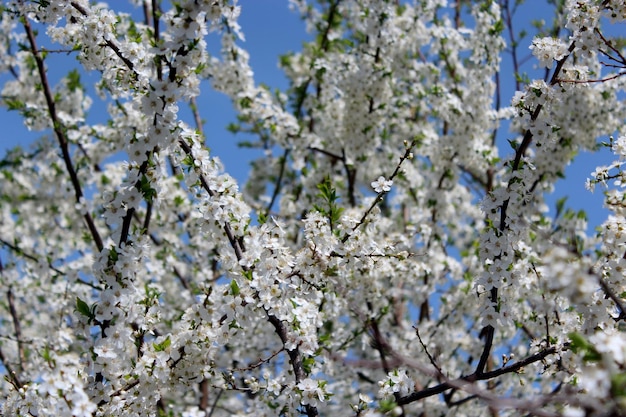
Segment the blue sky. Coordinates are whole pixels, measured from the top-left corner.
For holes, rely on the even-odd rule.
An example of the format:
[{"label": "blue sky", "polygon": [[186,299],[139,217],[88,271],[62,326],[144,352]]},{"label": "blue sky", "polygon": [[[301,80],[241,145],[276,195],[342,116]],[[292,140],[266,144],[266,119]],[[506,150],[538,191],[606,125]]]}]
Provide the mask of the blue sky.
[{"label": "blue sky", "polygon": [[[239,20],[246,37],[244,48],[248,50],[257,83],[264,83],[273,88],[285,89],[288,83],[277,65],[279,55],[287,52],[300,50],[303,41],[310,39],[298,14],[289,10],[287,0],[239,0],[243,12]],[[249,161],[257,155],[259,151],[237,148],[236,142],[245,138],[242,134],[234,136],[224,128],[236,119],[229,98],[209,90],[208,85],[203,85],[202,94],[198,101],[201,117],[206,121],[205,128],[207,142],[213,153],[221,158],[228,172],[241,182],[247,177],[249,170]],[[602,207],[602,190],[598,188],[593,195],[584,188],[585,180],[597,165],[612,162],[612,155],[605,149],[598,154],[582,153],[566,171],[566,179],[559,182],[555,193],[549,199],[552,209],[557,198],[569,195],[568,206],[575,209],[584,209],[588,211],[591,227],[597,226],[606,218],[607,212]],[[0,142],[0,154],[17,145],[25,147],[45,132],[27,132],[19,115],[0,106],[0,123],[4,133]],[[517,31],[526,27],[531,33],[530,20],[543,17],[549,21],[551,10],[544,2],[528,0],[520,11]],[[68,56],[50,57],[48,64],[52,71],[52,78],[57,79],[67,71]],[[503,83],[508,86],[503,95],[503,106],[508,104],[513,93],[513,81],[505,75],[512,73],[509,58],[503,61]],[[104,121],[102,116],[104,108],[101,101],[96,96],[90,114],[90,120]],[[528,46],[532,38],[528,35],[521,43],[519,49],[521,58],[529,55]],[[216,54],[219,50],[219,40],[215,37],[210,37],[209,50]],[[540,77],[542,73],[533,71],[533,60],[529,60],[523,69],[533,76]],[[83,81],[88,84],[97,81],[97,74],[83,74]],[[3,73],[0,77],[0,85],[9,78]],[[111,2],[116,6],[123,3],[128,10],[126,2]],[[193,120],[183,114],[180,115],[187,120]],[[505,148],[503,156],[510,151]],[[499,141],[505,143],[504,136]]]}]

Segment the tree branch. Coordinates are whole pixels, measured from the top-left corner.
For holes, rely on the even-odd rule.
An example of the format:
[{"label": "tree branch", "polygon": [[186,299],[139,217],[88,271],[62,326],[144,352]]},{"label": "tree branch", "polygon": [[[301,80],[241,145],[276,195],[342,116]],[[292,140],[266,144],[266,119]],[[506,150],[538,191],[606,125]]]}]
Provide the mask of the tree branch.
[{"label": "tree branch", "polygon": [[[398,404],[408,404],[431,396],[440,394],[452,388],[458,388],[467,391],[467,385],[477,381],[488,380],[509,373],[517,372],[531,364],[541,360],[557,352],[557,348],[553,346],[549,348],[528,357],[511,365],[505,366],[490,372],[474,373],[451,380],[446,381],[438,385],[413,393],[401,398]],[[408,366],[414,367],[423,372],[433,371],[421,364],[411,359],[406,358],[402,358],[403,362]],[[439,375],[439,372],[435,371],[435,375]]]},{"label": "tree branch", "polygon": [[[30,44],[30,48],[36,63],[39,77],[41,81],[43,92],[54,131],[60,146],[66,168],[73,186],[75,194],[76,202],[80,203],[83,196],[82,188],[72,161],[69,151],[68,141],[65,134],[65,130],[57,116],[56,109],[56,104],[54,100],[48,80],[43,58],[39,52],[34,33],[31,27],[29,19],[25,18],[23,21],[23,26],[25,30]],[[83,216],[93,239],[99,252],[103,250],[103,242],[92,218],[90,213],[86,212]]]}]

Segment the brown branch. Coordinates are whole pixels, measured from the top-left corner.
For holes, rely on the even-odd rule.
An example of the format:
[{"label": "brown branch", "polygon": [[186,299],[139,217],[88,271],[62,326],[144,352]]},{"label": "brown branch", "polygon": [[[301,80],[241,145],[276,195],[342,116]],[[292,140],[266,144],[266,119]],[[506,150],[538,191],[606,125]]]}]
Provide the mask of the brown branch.
[{"label": "brown branch", "polygon": [[[21,373],[24,370],[23,365],[25,361],[24,353],[21,336],[21,328],[15,307],[12,290],[9,286],[7,293],[7,295],[10,313],[14,322],[15,336],[18,347],[18,366]],[[9,374],[9,378],[16,387],[17,389],[22,388],[22,384],[17,374],[8,363],[0,347],[0,361],[6,369],[7,373]],[[2,262],[0,259],[0,275],[4,275],[4,267]]]},{"label": "brown branch", "polygon": [[599,79],[577,80],[571,80],[559,78],[558,77],[556,81],[559,83],[582,84],[595,83],[602,83],[610,81],[621,77],[626,75],[626,72],[620,72],[608,77],[603,78]]},{"label": "brown branch", "polygon": [[[39,264],[40,260],[36,257],[23,251],[22,249],[17,246],[10,243],[0,238],[0,244],[12,250],[17,255],[30,260],[34,262]],[[83,280],[79,278],[76,278],[76,282],[80,284],[88,286],[99,291],[103,290],[98,286],[92,283]],[[66,276],[65,272],[53,266],[51,262],[47,260],[47,265],[49,269],[57,273],[62,276]]]},{"label": "brown branch", "polygon": [[356,184],[356,180],[357,170],[354,165],[349,165],[347,162],[347,158],[345,154],[345,150],[346,149],[342,148],[342,156],[341,160],[343,164],[348,180],[348,199],[351,207],[355,207],[357,203],[356,202],[355,190]]},{"label": "brown branch", "polygon": [[151,26],[151,16],[148,4],[148,0],[143,0],[142,3],[142,10],[144,18],[144,22],[147,26]]},{"label": "brown branch", "polygon": [[[287,350],[288,355],[295,375],[295,383],[297,384],[306,377],[301,355],[298,346],[292,350]],[[268,313],[268,320],[274,327],[277,334],[280,338],[284,346],[288,343],[287,334],[287,330],[284,323],[274,315]],[[309,417],[319,416],[317,408],[308,404],[304,406],[306,414]]]},{"label": "brown branch", "polygon": [[[229,223],[224,223],[223,228],[237,259],[242,260],[245,249],[242,238],[236,238]],[[295,349],[288,351],[294,373],[296,377],[296,384],[300,382],[305,376],[301,353],[297,346]],[[268,319],[274,327],[284,346],[287,342],[287,331],[284,323],[274,316],[268,314]],[[123,220],[119,245],[127,241],[130,225],[135,210],[131,208],[127,212]],[[128,68],[136,76],[132,62],[123,56],[118,46],[110,40],[106,40],[105,44],[114,51],[117,56],[121,59]],[[210,188],[204,176],[200,175],[201,186],[207,192],[210,197],[214,197],[215,193]],[[305,409],[308,417],[314,417],[318,416],[317,408],[306,404]],[[191,147],[184,141],[180,139],[179,144],[186,154],[193,157]],[[86,17],[88,12],[75,2],[71,2],[71,5]],[[145,161],[140,168],[140,178],[147,168],[147,161]],[[140,382],[136,381],[124,388],[124,390],[131,388]],[[120,394],[121,390],[112,395]],[[41,67],[43,70],[43,61],[41,61]],[[243,266],[244,271],[249,269]],[[339,1],[333,6],[336,7]]]},{"label": "brown branch", "polygon": [[[522,143],[517,150],[512,168],[512,172],[518,170],[523,155],[524,155],[532,140],[533,135],[529,128],[526,130]],[[548,84],[552,86],[558,83],[558,76],[562,69],[563,65],[575,48],[575,42],[572,42],[568,49],[568,53],[562,59],[558,61],[554,72],[551,79]],[[543,106],[539,104],[531,116],[531,121],[536,121]]]},{"label": "brown branch", "polygon": [[217,394],[210,411],[207,416],[208,417],[212,417],[213,414],[216,409],[217,403],[222,395],[224,391],[224,390],[220,388]]},{"label": "brown branch", "polygon": [[620,58],[621,62],[618,60],[612,57],[606,53],[604,54],[606,55],[611,59],[622,64],[626,64],[626,57],[624,57],[620,51],[611,44],[611,42],[606,39],[602,34],[598,28],[595,28],[594,31],[602,40],[607,47],[608,47]]},{"label": "brown branch", "polygon": [[[327,52],[329,44],[328,38],[334,17],[335,13],[336,13],[341,0],[337,0],[335,3],[331,3],[327,17],[327,24],[321,37],[320,44],[320,50]],[[309,76],[304,83],[297,88],[303,93],[298,98],[298,100],[295,105],[294,115],[299,119],[302,117],[302,109],[306,96],[306,92],[308,88],[313,80],[313,76]],[[322,92],[318,89],[318,95]]]},{"label": "brown branch", "polygon": [[199,400],[199,409],[206,412],[209,406],[209,380],[205,379],[203,379],[199,384],[200,399]]},{"label": "brown branch", "polygon": [[272,208],[280,192],[286,166],[288,156],[290,152],[289,149],[285,149],[282,157],[280,163],[280,168],[279,175],[274,185],[274,188],[271,199],[266,208],[265,209],[265,217],[269,216]]},{"label": "brown branch", "polygon": [[443,376],[443,372],[442,372],[440,367],[437,364],[433,356],[431,355],[423,341],[419,333],[419,331],[418,327],[414,326],[413,327],[415,330],[416,335],[418,338],[418,340],[427,356],[432,366],[436,369],[437,373]]},{"label": "brown branch", "polygon": [[21,326],[17,311],[15,307],[15,301],[12,289],[10,287],[7,292],[7,297],[9,308],[10,313],[13,323],[15,333],[15,337],[18,347],[19,368],[21,372],[24,368],[24,364],[26,361],[24,349],[24,345],[22,339],[22,335]]},{"label": "brown branch", "polygon": [[[490,354],[493,343],[493,339],[495,330],[492,326],[487,325],[480,334],[485,337],[485,344],[478,364],[475,373],[478,377],[482,375]],[[522,143],[517,150],[511,170],[516,172],[520,166],[522,158],[532,141],[533,135],[531,130],[527,128]],[[575,42],[572,42],[568,49],[568,54],[558,61],[557,65],[550,81],[548,85],[552,86],[557,83],[558,76],[565,62],[573,51],[575,47]],[[507,209],[510,201],[510,197],[503,202],[500,211],[500,220],[499,231],[504,233],[506,226]],[[495,306],[498,296],[498,289],[494,287],[490,291],[490,300]],[[531,121],[536,121],[543,106],[538,104],[531,116]]]},{"label": "brown branch", "polygon": [[[159,5],[160,1],[152,0],[151,8],[152,16],[152,23],[154,31],[154,41],[156,46],[158,47],[160,43],[160,28],[159,9]],[[157,78],[160,82],[162,79],[162,71],[161,56],[157,56],[155,61],[157,73]]]},{"label": "brown branch", "polygon": [[[302,356],[298,347],[287,351],[294,372],[296,385],[306,377],[302,360]],[[235,254],[237,260],[242,260],[245,249],[243,246],[243,240],[234,236],[232,229],[229,223],[223,223],[223,229]],[[287,343],[287,329],[284,322],[283,322],[275,316],[266,312],[268,317],[268,321],[274,326],[276,333],[281,340],[284,347]],[[215,197],[215,192],[211,190],[204,176],[201,173],[199,176],[201,185],[210,197]],[[191,157],[194,158],[191,147],[183,140],[179,140],[180,147]],[[306,404],[305,409],[308,417],[314,417],[318,416],[317,408]],[[248,267],[242,267],[243,271],[249,271]]]},{"label": "brown branch", "polygon": [[[48,110],[49,115],[51,119],[53,128],[61,149],[65,165],[74,189],[76,202],[79,203],[83,196],[82,188],[72,161],[69,151],[69,147],[68,140],[61,122],[57,117],[56,106],[48,80],[44,61],[38,49],[34,33],[31,26],[28,18],[24,17],[23,24],[37,68]],[[92,218],[88,211],[83,216],[92,237],[99,252],[103,250],[103,242]]]},{"label": "brown branch", "polygon": [[257,362],[244,367],[232,369],[232,371],[247,371],[255,369],[261,366],[266,363],[269,363],[272,359],[285,350],[285,349],[284,345],[283,347],[272,353],[269,357],[265,358],[259,358]]},{"label": "brown branch", "polygon": [[[225,223],[223,227],[231,246],[235,252],[236,257],[239,262],[243,257],[243,253],[242,242],[233,235],[232,229],[229,223]],[[215,197],[215,192],[211,190],[204,176],[205,175],[200,175],[201,186],[207,193],[211,198]],[[193,158],[192,148],[183,140],[179,140],[179,144],[186,153]],[[244,270],[248,270],[245,267]]]},{"label": "brown branch", "polygon": [[311,146],[309,146],[308,149],[314,151],[314,152],[318,152],[335,159],[337,160],[341,160],[342,158],[342,156],[334,154],[334,153],[327,151],[323,149]]},{"label": "brown branch", "polygon": [[10,364],[8,363],[4,354],[0,346],[0,362],[5,368],[8,375],[8,378],[13,385],[19,390],[23,387],[23,384],[17,374],[12,368]]},{"label": "brown branch", "polygon": [[[125,215],[122,220],[122,223],[120,237],[118,244],[119,248],[123,244],[127,244],[128,242],[130,231],[130,226],[134,215],[136,211],[134,207],[130,207],[127,211]],[[146,174],[149,163],[150,156],[147,156],[146,159],[139,168],[138,179],[134,187],[141,192],[141,186],[140,184],[141,178]]]},{"label": "brown branch", "polygon": [[198,109],[196,97],[191,97],[189,102],[189,106],[191,110],[194,120],[196,127],[196,129],[200,134],[203,138],[205,136],[203,130],[203,122]]},{"label": "brown branch", "polygon": [[612,300],[616,305],[619,310],[619,316],[613,319],[617,321],[626,319],[626,306],[623,302],[613,290],[609,286],[607,282],[600,276],[598,276],[598,280],[600,285],[606,296]]},{"label": "brown branch", "polygon": [[[495,330],[493,326],[489,325],[482,329],[480,336],[485,339],[485,341],[482,352],[477,365],[475,373],[478,375],[482,375],[489,359],[491,353],[491,349],[493,345],[493,341]],[[491,300],[495,303],[494,299],[498,300],[497,299],[497,288],[493,288],[491,291]]]},{"label": "brown branch", "polygon": [[[125,393],[136,386],[141,382],[137,379],[110,394],[111,398],[119,396]],[[96,405],[101,406],[102,406],[106,404],[106,400],[102,400]]]},{"label": "brown branch", "polygon": [[515,87],[516,91],[520,90],[519,70],[520,64],[518,61],[517,50],[518,43],[515,38],[515,34],[513,28],[512,19],[515,8],[512,13],[510,9],[510,4],[509,0],[505,0],[504,4],[500,4],[503,16],[503,17],[507,27],[511,44],[511,57],[513,65],[514,74],[515,82]]},{"label": "brown branch", "polygon": [[[407,404],[429,397],[443,393],[449,389],[458,388],[466,390],[466,386],[472,382],[492,379],[505,374],[518,372],[527,366],[543,359],[557,352],[557,348],[553,346],[528,357],[511,365],[505,366],[495,370],[481,373],[482,374],[473,373],[453,380],[449,380],[437,385],[408,395],[400,399],[400,404]],[[403,363],[407,366],[413,367],[423,372],[433,371],[422,364],[411,359],[406,358],[402,358]]]}]

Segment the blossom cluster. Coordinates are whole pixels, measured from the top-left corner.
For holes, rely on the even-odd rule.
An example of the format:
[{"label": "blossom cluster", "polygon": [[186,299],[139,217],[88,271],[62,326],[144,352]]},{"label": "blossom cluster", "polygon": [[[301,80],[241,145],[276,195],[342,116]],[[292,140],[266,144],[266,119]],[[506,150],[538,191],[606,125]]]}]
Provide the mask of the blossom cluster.
[{"label": "blossom cluster", "polygon": [[[547,71],[545,78],[525,79],[518,58],[511,1],[451,2],[432,0],[411,3],[374,0],[288,1],[314,36],[301,49],[279,60],[290,86],[277,94],[256,81],[239,16],[246,6],[234,0],[130,1],[143,7],[127,10],[118,4],[52,0],[43,2],[11,1],[0,7],[0,72],[4,75],[0,104],[21,115],[26,128],[45,134],[30,150],[12,149],[0,162],[0,373],[0,412],[4,415],[59,416],[181,416],[458,415],[620,415],[624,413],[626,224],[624,160],[626,156],[625,56],[604,26],[625,24],[626,10],[622,1],[567,0],[558,11],[555,27],[531,40],[532,63]],[[231,129],[257,136],[250,146],[261,148],[245,184],[238,183],[208,146],[198,98],[208,87],[229,97],[238,116]],[[587,232],[587,218],[560,200],[553,213],[545,200],[579,150],[596,150],[605,136],[616,161],[596,169],[586,185],[606,187],[605,205],[611,212],[594,235]],[[513,56],[516,92],[504,107],[501,61]],[[77,66],[55,81],[50,54],[68,57]],[[89,112],[95,100],[103,101],[107,111],[95,117]],[[95,86],[84,82],[86,73],[99,77]],[[209,54],[211,42],[221,46],[217,54]],[[498,145],[502,136],[510,138],[508,148]]]}]

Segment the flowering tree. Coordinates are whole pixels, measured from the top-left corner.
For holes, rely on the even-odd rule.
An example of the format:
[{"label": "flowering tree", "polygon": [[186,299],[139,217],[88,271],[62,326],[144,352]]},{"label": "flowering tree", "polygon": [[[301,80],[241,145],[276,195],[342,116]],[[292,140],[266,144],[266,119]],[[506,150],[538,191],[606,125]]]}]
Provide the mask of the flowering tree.
[{"label": "flowering tree", "polygon": [[[505,0],[396,2],[381,0],[290,0],[315,38],[299,52],[282,57],[281,64],[290,81],[289,90],[275,94],[255,83],[237,20],[241,7],[228,0],[134,1],[136,12],[129,14],[83,0],[4,1],[0,31],[0,69],[11,76],[2,88],[2,104],[21,115],[27,128],[49,133],[29,150],[14,149],[2,159],[0,198],[0,345],[2,414],[25,416],[319,416],[623,415],[626,411],[626,230],[623,162],[626,157],[625,59],[620,40],[608,37],[605,26],[624,24],[626,7],[622,0],[555,0],[555,26],[543,28],[530,47],[536,63],[545,68],[545,79],[527,80],[520,74],[514,11],[519,2]],[[202,81],[231,98],[240,122],[231,129],[253,133],[263,156],[254,162],[249,181],[241,188],[207,147],[198,98]],[[587,187],[604,186],[610,215],[593,236],[585,234],[585,215],[568,210],[561,201],[551,216],[543,200],[579,149],[596,150],[598,138],[609,136],[616,163],[595,170]],[[100,74],[95,90],[108,107],[105,123],[92,123],[86,115],[92,101],[80,76],[88,72]],[[504,55],[513,59],[517,92],[512,99],[501,96],[500,61]],[[71,69],[56,86],[50,79],[47,58],[62,53]],[[512,149],[503,151],[495,145],[506,120]],[[221,55],[208,55],[207,44],[220,38]],[[181,108],[190,106],[192,117],[186,121]]]}]

